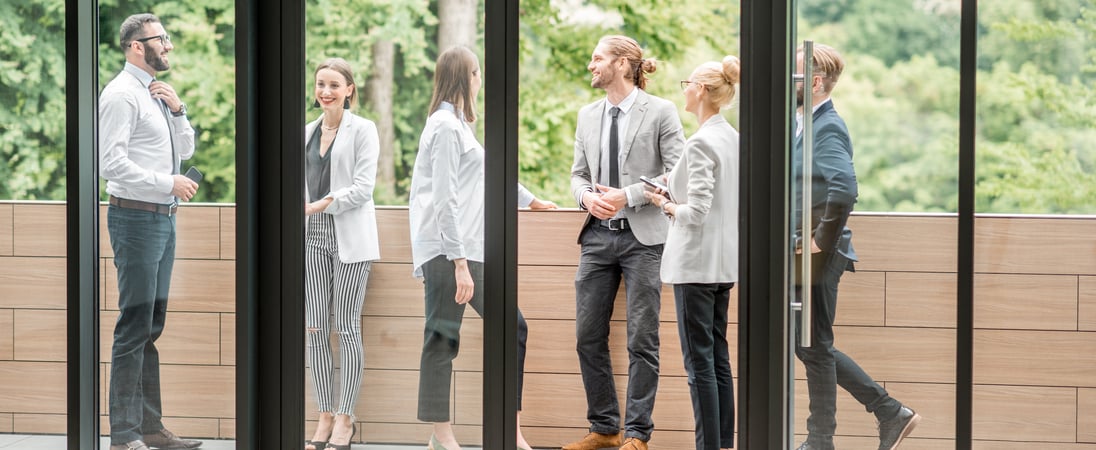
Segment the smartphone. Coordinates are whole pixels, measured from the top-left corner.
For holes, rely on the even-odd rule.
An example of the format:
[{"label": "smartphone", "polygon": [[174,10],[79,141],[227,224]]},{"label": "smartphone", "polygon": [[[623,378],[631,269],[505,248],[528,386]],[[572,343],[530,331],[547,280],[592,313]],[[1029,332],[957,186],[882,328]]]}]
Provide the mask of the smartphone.
[{"label": "smartphone", "polygon": [[660,189],[664,193],[668,195],[669,192],[668,187],[657,181],[653,179],[649,178],[645,176],[640,176],[640,180],[649,186],[653,188]]},{"label": "smartphone", "polygon": [[203,175],[195,166],[191,166],[184,175],[196,183],[198,183],[203,179]]}]

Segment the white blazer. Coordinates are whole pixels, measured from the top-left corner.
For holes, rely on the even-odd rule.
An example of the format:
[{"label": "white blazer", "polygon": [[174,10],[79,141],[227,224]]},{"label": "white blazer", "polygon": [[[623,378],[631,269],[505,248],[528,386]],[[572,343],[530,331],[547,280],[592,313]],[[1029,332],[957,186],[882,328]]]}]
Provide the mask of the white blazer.
[{"label": "white blazer", "polygon": [[687,142],[681,157],[670,173],[667,186],[673,201],[677,204],[665,244],[660,273],[663,282],[672,284],[737,282],[738,257],[739,163],[739,133],[718,113],[707,120]]},{"label": "white blazer", "polygon": [[[345,111],[333,145],[329,151],[331,156],[330,169],[330,192],[323,197],[334,199],[323,213],[333,215],[336,230],[339,258],[343,263],[350,263],[380,259],[378,235],[373,197],[379,153],[379,140],[376,125],[369,120]],[[305,126],[305,146],[322,121],[322,116]],[[311,198],[306,182],[305,189],[305,199]]]}]

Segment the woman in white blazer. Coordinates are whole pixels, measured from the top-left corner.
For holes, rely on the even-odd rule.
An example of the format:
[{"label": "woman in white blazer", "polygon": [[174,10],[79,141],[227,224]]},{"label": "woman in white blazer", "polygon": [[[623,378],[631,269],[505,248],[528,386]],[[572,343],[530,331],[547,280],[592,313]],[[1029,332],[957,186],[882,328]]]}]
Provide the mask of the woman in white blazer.
[{"label": "woman in white blazer", "polygon": [[[344,59],[332,58],[322,63],[315,71],[314,107],[322,107],[323,114],[305,127],[306,300],[306,318],[308,353],[313,385],[319,412],[319,421],[312,439],[304,443],[307,450],[337,449],[347,450],[355,432],[353,415],[361,384],[364,358],[360,325],[366,286],[372,261],[379,259],[379,247],[373,198],[379,149],[379,141],[375,123],[348,111],[356,98],[356,89],[351,68]],[[334,367],[330,338],[333,333],[338,337],[340,360],[338,404],[334,403]]]},{"label": "woman in white blazer", "polygon": [[687,141],[682,156],[667,177],[668,192],[646,192],[647,196],[668,216],[671,223],[664,249],[661,267],[661,281],[673,285],[681,345],[694,409],[697,450],[713,450],[733,448],[734,416],[734,394],[727,339],[729,292],[737,280],[738,238],[739,156],[738,134],[719,112],[733,99],[739,78],[739,59],[729,55],[721,62],[709,62],[698,66],[687,80],[682,81],[687,111],[696,115],[701,128]]}]

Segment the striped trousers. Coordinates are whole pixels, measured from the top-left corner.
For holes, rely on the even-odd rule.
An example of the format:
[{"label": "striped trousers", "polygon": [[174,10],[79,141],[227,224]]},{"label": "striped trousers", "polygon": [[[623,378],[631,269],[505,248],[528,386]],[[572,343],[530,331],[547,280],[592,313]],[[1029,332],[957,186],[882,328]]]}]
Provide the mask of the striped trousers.
[{"label": "striped trousers", "polygon": [[[319,411],[353,416],[362,381],[364,358],[361,329],[361,312],[371,263],[367,261],[346,264],[339,260],[334,220],[331,215],[320,213],[308,217],[308,228],[305,241],[306,329],[309,366]],[[338,403],[333,398],[336,390],[331,342],[331,333],[337,335],[339,351]]]}]

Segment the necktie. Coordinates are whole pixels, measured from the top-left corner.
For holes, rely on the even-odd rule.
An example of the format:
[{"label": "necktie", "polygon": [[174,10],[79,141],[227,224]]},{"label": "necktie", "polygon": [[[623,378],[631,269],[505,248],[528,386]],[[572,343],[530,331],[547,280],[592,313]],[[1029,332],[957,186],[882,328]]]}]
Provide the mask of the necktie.
[{"label": "necktie", "polygon": [[621,111],[619,107],[613,106],[610,111],[612,119],[609,134],[609,186],[615,188],[619,187],[619,150],[618,125],[617,118]]},{"label": "necktie", "polygon": [[172,121],[172,117],[169,109],[165,102],[161,99],[156,100],[167,123],[169,131],[169,142],[171,143],[172,151],[172,174],[179,174],[179,168],[177,162],[178,158],[174,144],[174,125]]}]

